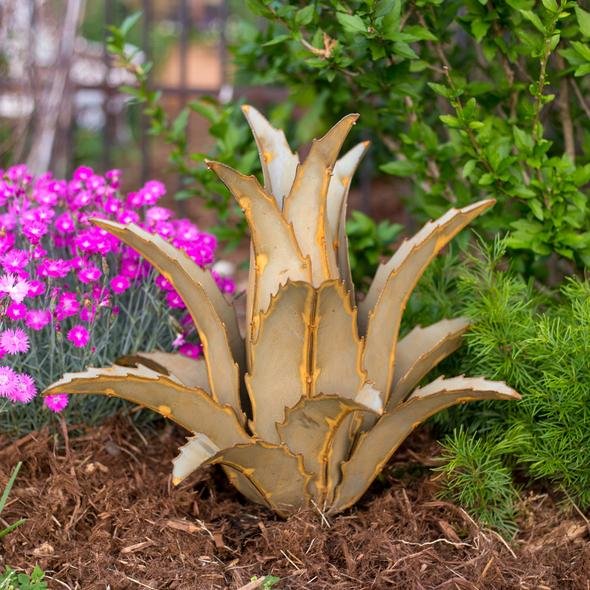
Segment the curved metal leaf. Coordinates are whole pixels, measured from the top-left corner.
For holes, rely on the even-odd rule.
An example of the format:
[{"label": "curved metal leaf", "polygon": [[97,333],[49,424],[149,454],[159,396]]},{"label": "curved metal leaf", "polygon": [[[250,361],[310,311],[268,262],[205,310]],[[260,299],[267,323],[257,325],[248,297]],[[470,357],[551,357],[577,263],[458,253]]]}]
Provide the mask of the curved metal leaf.
[{"label": "curved metal leaf", "polygon": [[177,353],[170,353],[159,351],[151,352],[139,352],[134,355],[128,355],[118,358],[114,363],[118,365],[128,367],[135,367],[142,365],[166,376],[172,375],[185,385],[191,387],[197,387],[205,391],[209,389],[207,370],[205,361],[201,359],[193,359]]},{"label": "curved metal leaf", "polygon": [[447,243],[474,218],[493,205],[495,200],[485,200],[461,209],[451,209],[437,221],[428,223],[411,239],[404,242],[388,263],[379,267],[366,299],[359,306],[359,325],[367,327],[363,360],[370,379],[375,383],[375,387],[387,396],[391,390],[391,386],[395,365],[396,346],[402,314],[413,289],[430,262]]},{"label": "curved metal leaf", "polygon": [[220,448],[205,435],[201,433],[198,433],[193,436],[188,438],[186,444],[179,448],[179,454],[173,460],[173,470],[172,474],[173,480],[173,485],[177,485],[201,466],[204,462],[212,457],[220,451]]},{"label": "curved metal leaf", "polygon": [[339,278],[339,274],[333,242],[333,238],[330,234],[327,211],[327,199],[331,173],[343,143],[352,127],[358,118],[358,114],[352,114],[343,118],[322,138],[314,141],[306,160],[298,166],[292,188],[284,202],[284,214],[286,219],[292,223],[296,238],[303,254],[311,259],[312,283],[316,287],[326,280]]},{"label": "curved metal leaf", "polygon": [[208,464],[220,464],[234,469],[247,479],[272,509],[280,515],[285,517],[308,504],[310,498],[308,490],[308,486],[311,476],[305,472],[302,458],[293,454],[284,446],[274,445],[261,441],[254,441],[247,444],[240,444],[224,450],[207,461]]},{"label": "curved metal leaf", "polygon": [[334,480],[335,474],[333,463],[334,459],[341,460],[341,452],[339,448],[334,458],[333,453],[333,442],[341,427],[345,427],[348,435],[349,423],[344,424],[346,417],[353,412],[367,413],[371,412],[368,408],[360,404],[338,396],[320,395],[313,398],[303,398],[293,407],[286,410],[284,422],[276,426],[281,440],[292,452],[302,455],[305,469],[312,476],[311,491],[319,505],[323,505],[326,497],[338,482]]},{"label": "curved metal leaf", "polygon": [[254,432],[266,441],[279,442],[274,423],[283,421],[285,408],[294,406],[301,397],[310,397],[322,393],[336,394],[352,399],[357,395],[365,380],[365,374],[361,366],[362,344],[356,332],[356,316],[342,283],[338,281],[324,282],[317,290],[305,282],[289,282],[280,288],[267,310],[261,316],[258,336],[251,346],[251,368],[245,379],[252,403]]},{"label": "curved metal leaf", "polygon": [[505,400],[520,399],[519,394],[502,382],[489,381],[482,378],[455,377],[448,379],[440,378],[426,386],[415,390],[407,401],[397,406],[390,412],[385,413],[371,430],[361,434],[349,460],[342,467],[342,482],[337,488],[334,502],[330,511],[334,513],[353,505],[363,494],[397,449],[409,434],[413,430],[429,417],[450,406],[466,402],[493,399]]},{"label": "curved metal leaf", "polygon": [[259,111],[250,105],[243,105],[242,110],[251,129],[257,145],[264,177],[265,190],[274,197],[278,206],[282,211],[284,198],[289,192],[294,180],[299,160],[298,155],[292,152],[283,131],[273,127]]},{"label": "curved metal leaf", "polygon": [[100,219],[92,219],[93,223],[111,233],[136,250],[154,266],[175,288],[185,303],[199,334],[207,367],[211,394],[218,402],[230,404],[241,418],[239,390],[239,367],[237,363],[243,363],[243,344],[239,332],[235,312],[222,295],[210,273],[197,265],[183,252],[175,248],[159,236],[151,234],[133,224],[125,226],[116,222]]},{"label": "curved metal leaf", "polygon": [[445,319],[425,328],[417,326],[401,340],[397,344],[396,362],[391,393],[387,405],[388,412],[404,400],[416,385],[440,362],[460,347],[464,334],[469,327],[469,321],[465,318],[460,317],[453,319]]},{"label": "curved metal leaf", "polygon": [[328,223],[334,246],[340,276],[350,293],[351,302],[355,302],[354,291],[354,285],[352,281],[348,252],[348,241],[346,230],[347,201],[352,178],[358,166],[368,149],[370,142],[366,141],[356,145],[336,162],[329,185],[327,201],[327,211]]},{"label": "curved metal leaf", "polygon": [[215,401],[204,391],[198,388],[187,387],[172,375],[168,377],[142,366],[136,368],[115,366],[100,368],[90,368],[83,372],[67,374],[44,391],[44,395],[65,391],[70,394],[97,394],[121,398],[146,407],[174,421],[193,433],[203,433],[221,449],[250,440],[237,418],[235,411],[228,405],[221,405]]},{"label": "curved metal leaf", "polygon": [[248,307],[252,309],[251,339],[255,337],[258,329],[259,313],[267,309],[270,303],[271,296],[277,292],[280,286],[291,280],[310,281],[310,261],[302,255],[291,226],[285,221],[273,197],[264,190],[254,176],[245,176],[222,164],[208,161],[207,164],[230,190],[244,211],[250,228],[254,253],[254,265],[251,270],[255,275],[252,283],[254,287],[249,293]]},{"label": "curved metal leaf", "polygon": [[306,322],[308,303],[313,297],[313,289],[309,283],[299,282],[289,282],[284,286],[280,287],[278,293],[272,297],[269,308],[261,314],[260,327],[257,338],[251,345],[251,364],[249,373],[245,375],[245,382],[250,396],[252,407],[252,429],[256,435],[270,442],[279,442],[275,424],[283,420],[285,408],[296,404],[306,391],[305,374],[306,361],[304,341],[306,342],[308,328]]}]

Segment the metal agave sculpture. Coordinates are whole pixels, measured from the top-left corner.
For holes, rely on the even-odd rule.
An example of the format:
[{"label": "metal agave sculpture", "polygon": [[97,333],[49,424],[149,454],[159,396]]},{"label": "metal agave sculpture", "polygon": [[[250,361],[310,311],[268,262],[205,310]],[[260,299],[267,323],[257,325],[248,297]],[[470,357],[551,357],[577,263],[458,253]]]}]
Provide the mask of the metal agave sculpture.
[{"label": "metal agave sculpture", "polygon": [[258,145],[264,177],[264,187],[252,176],[246,176],[218,162],[207,164],[230,189],[245,214],[252,235],[245,335],[240,333],[234,308],[225,300],[208,271],[196,266],[183,252],[136,226],[95,219],[94,223],[121,239],[153,264],[177,290],[191,314],[203,346],[203,359],[197,361],[164,352],[140,353],[111,366],[68,375],[47,389],[46,394],[60,391],[121,397],[149,408],[185,427],[192,434],[173,463],[173,480],[177,484],[202,465],[221,464],[231,482],[244,495],[284,516],[312,504],[330,515],[355,504],[409,433],[430,416],[454,404],[487,399],[519,399],[519,395],[503,383],[468,377],[439,378],[423,387],[416,386],[435,365],[457,348],[469,323],[463,318],[443,320],[425,328],[417,327],[398,341],[401,316],[411,292],[430,261],[469,222],[494,204],[488,199],[460,209],[451,209],[437,221],[429,222],[378,269],[368,293],[357,309],[350,272],[345,228],[346,204],[351,178],[368,146],[363,142],[337,160],[342,144],[358,116],[349,114],[313,145],[303,163],[291,150],[282,131],[276,129],[253,107],[243,108]]}]

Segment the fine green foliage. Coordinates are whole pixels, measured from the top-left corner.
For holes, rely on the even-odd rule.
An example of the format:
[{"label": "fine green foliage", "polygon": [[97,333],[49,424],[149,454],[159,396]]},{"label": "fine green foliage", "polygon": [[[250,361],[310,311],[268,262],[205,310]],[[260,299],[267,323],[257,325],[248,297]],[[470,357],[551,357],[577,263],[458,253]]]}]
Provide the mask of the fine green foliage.
[{"label": "fine green foliage", "polygon": [[403,226],[399,224],[393,224],[385,220],[377,223],[370,217],[356,210],[351,212],[350,218],[346,224],[346,232],[348,237],[350,253],[350,264],[353,281],[361,290],[368,285],[382,259],[393,255],[393,244],[403,230]]},{"label": "fine green foliage", "polygon": [[446,463],[437,470],[442,474],[444,486],[442,495],[465,507],[484,524],[500,531],[508,536],[512,536],[517,529],[514,523],[519,495],[513,483],[511,470],[505,463],[501,445],[482,438],[467,435],[463,429],[453,431],[443,442],[443,451],[442,458]]},{"label": "fine green foliage", "polygon": [[6,565],[5,571],[0,574],[0,590],[47,590],[48,587],[45,581],[45,575],[42,569],[37,565],[36,565],[30,575],[18,572]]},{"label": "fine green foliage", "polygon": [[[8,499],[10,493],[22,464],[19,462],[13,470],[0,498],[0,516],[4,508]],[[0,539],[7,535],[23,524],[26,521],[23,519],[19,519],[19,520],[11,524],[0,530]]]},{"label": "fine green foliage", "polygon": [[249,0],[248,5],[266,25],[243,23],[234,50],[239,82],[288,86],[292,105],[307,107],[313,104],[318,122],[358,108],[376,146],[374,157],[383,172],[407,179],[410,184],[409,206],[422,216],[437,216],[450,205],[461,206],[489,196],[500,202],[492,214],[477,221],[478,227],[494,233],[512,230],[507,244],[521,272],[543,275],[546,271],[543,261],[554,253],[571,265],[590,264],[590,213],[584,192],[590,178],[590,108],[586,98],[590,77],[589,14],[581,3],[565,0],[510,0],[506,2],[484,2],[476,0],[320,0],[311,4],[290,0]]},{"label": "fine green foliage", "polygon": [[[465,337],[466,345],[439,369],[443,372],[467,372],[493,379],[503,379],[522,393],[524,399],[518,404],[503,405],[500,410],[492,404],[482,404],[476,411],[466,406],[434,417],[435,426],[443,433],[451,433],[462,424],[465,429],[445,442],[447,464],[444,468],[449,494],[488,524],[493,524],[483,499],[495,494],[496,509],[505,524],[511,525],[509,516],[514,510],[513,483],[505,478],[506,472],[501,466],[523,472],[530,478],[551,481],[555,490],[562,490],[584,510],[590,506],[590,357],[590,282],[572,279],[566,280],[559,291],[541,290],[506,268],[504,242],[497,241],[460,266],[450,258],[431,270],[415,291],[415,299],[409,303],[410,321],[434,320],[428,309],[443,297],[439,289],[452,303],[452,313],[462,313],[471,319],[472,325]],[[454,277],[448,284],[440,280],[440,269],[446,265],[455,266]],[[485,474],[482,481],[476,474]]]}]

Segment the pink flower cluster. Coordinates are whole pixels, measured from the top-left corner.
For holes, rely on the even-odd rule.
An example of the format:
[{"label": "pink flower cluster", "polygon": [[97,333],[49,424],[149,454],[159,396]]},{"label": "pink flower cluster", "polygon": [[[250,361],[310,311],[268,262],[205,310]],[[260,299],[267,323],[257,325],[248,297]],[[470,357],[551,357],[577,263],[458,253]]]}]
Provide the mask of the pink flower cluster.
[{"label": "pink flower cluster", "polygon": [[[92,347],[93,327],[105,315],[119,313],[117,299],[144,281],[153,281],[169,307],[176,312],[183,331],[175,341],[180,352],[192,357],[200,355],[200,345],[194,342],[194,329],[181,298],[168,281],[158,274],[133,250],[105,231],[90,223],[91,218],[104,218],[123,223],[135,223],[152,233],[160,236],[182,250],[203,268],[213,263],[217,244],[214,235],[203,232],[190,220],[177,218],[172,210],[157,204],[166,194],[166,187],[157,180],[150,181],[137,191],[123,195],[120,191],[120,171],[112,170],[103,175],[96,174],[90,167],[79,167],[70,180],[57,180],[50,173],[34,178],[23,164],[0,171],[0,354],[11,366],[0,366],[0,396],[15,402],[27,403],[36,396],[37,388],[31,375],[14,369],[17,364],[11,356],[29,353],[30,337],[35,333],[58,334],[64,347],[73,346],[72,350]],[[67,395],[60,394],[44,400],[50,410],[61,411],[67,404]],[[231,279],[213,273],[222,292],[232,293],[236,287]]]}]

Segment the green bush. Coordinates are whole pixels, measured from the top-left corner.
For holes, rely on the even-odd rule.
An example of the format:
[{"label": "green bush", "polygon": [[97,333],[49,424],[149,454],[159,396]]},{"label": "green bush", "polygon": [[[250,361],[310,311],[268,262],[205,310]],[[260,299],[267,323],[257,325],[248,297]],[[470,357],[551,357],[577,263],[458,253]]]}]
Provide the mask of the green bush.
[{"label": "green bush", "polygon": [[504,2],[473,0],[317,0],[313,4],[294,0],[248,0],[248,5],[265,23],[243,23],[234,50],[239,82],[288,86],[291,104],[314,110],[315,134],[344,112],[357,111],[361,114],[358,132],[373,139],[375,160],[383,172],[409,179],[408,205],[422,217],[435,217],[452,205],[464,205],[487,196],[500,201],[491,213],[481,218],[479,227],[494,233],[512,230],[508,245],[522,272],[543,276],[547,257],[564,260],[566,269],[590,263],[590,213],[583,190],[590,179],[590,107],[587,100],[590,65],[590,15],[577,2],[562,0],[508,0]]},{"label": "green bush", "polygon": [[[489,524],[494,524],[489,511],[493,506],[504,524],[509,526],[514,508],[513,481],[506,478],[507,468],[517,474],[516,481],[546,480],[585,510],[590,506],[590,340],[590,282],[573,279],[566,280],[559,291],[537,288],[505,267],[504,243],[497,241],[484,251],[484,256],[459,265],[456,257],[444,258],[419,285],[408,309],[409,321],[427,323],[444,316],[464,314],[474,321],[466,336],[465,346],[440,367],[441,372],[462,372],[506,381],[523,395],[522,400],[514,404],[483,403],[477,406],[456,408],[434,419],[434,423],[441,434],[450,433],[444,444],[447,464],[443,469],[448,493]],[[444,309],[438,306],[442,288],[451,295],[452,307]],[[463,424],[468,426],[458,434],[451,434]],[[439,278],[445,272],[451,277],[445,282]]]},{"label": "green bush", "polygon": [[35,566],[30,575],[24,573],[20,573],[7,566],[6,565],[5,571],[0,574],[0,590],[47,590],[48,587],[45,581],[45,575],[39,566]]}]

